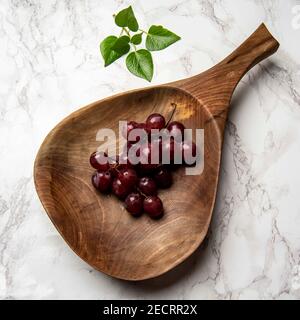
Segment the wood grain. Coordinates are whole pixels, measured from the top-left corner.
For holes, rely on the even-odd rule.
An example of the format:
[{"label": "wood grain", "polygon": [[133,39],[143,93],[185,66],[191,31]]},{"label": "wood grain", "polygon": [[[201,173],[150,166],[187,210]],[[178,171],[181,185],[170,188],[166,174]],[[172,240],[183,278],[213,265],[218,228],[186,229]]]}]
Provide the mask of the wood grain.
[{"label": "wood grain", "polygon": [[[79,256],[96,269],[114,277],[130,280],[139,280],[151,278],[163,274],[183,261],[194,252],[206,235],[211,218],[217,189],[224,128],[231,96],[240,79],[254,65],[276,51],[279,44],[262,24],[245,42],[228,57],[212,68],[197,76],[168,84],[119,94],[91,104],[73,113],[56,126],[48,135],[40,148],[35,161],[34,174],[36,189],[44,208],[57,229],[68,244]],[[103,196],[96,192],[90,181],[93,170],[89,164],[89,156],[98,146],[95,136],[100,128],[110,128],[118,132],[118,120],[132,120],[143,122],[150,113],[159,112],[167,117],[172,110],[172,102],[177,104],[175,119],[181,121],[190,129],[203,128],[205,133],[204,156],[205,166],[202,175],[194,176],[186,176],[183,168],[176,172],[173,185],[170,189],[159,192],[165,206],[165,215],[161,220],[153,221],[146,214],[137,220],[130,216],[114,196]]]}]

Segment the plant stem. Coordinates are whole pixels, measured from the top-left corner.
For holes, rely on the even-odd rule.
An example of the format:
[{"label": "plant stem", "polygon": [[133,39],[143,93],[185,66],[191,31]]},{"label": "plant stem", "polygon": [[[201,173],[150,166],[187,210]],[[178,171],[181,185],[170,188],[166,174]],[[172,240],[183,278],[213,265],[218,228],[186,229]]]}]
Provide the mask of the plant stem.
[{"label": "plant stem", "polygon": [[149,34],[147,32],[141,29],[138,30],[141,31],[142,33]]},{"label": "plant stem", "polygon": [[122,30],[124,30],[126,34],[130,37],[130,34],[126,27],[123,27]]}]

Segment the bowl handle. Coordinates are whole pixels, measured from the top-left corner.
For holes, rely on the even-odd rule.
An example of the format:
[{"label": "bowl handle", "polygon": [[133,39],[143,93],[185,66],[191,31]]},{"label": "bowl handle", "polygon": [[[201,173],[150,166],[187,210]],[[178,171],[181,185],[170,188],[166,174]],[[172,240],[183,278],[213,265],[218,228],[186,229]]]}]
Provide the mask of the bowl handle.
[{"label": "bowl handle", "polygon": [[234,80],[235,86],[245,74],[248,71],[258,63],[271,55],[276,52],[279,47],[279,43],[272,35],[268,30],[263,22],[250,37],[243,42],[240,46],[227,57],[213,68],[215,72],[218,71],[228,78],[233,78]]},{"label": "bowl handle", "polygon": [[240,46],[222,61],[206,71],[200,74],[184,80],[180,80],[171,84],[187,91],[197,98],[204,105],[209,109],[213,116],[222,115],[223,120],[226,120],[227,111],[231,98],[235,88],[245,73],[258,63],[269,56],[276,52],[279,46],[278,42],[271,34],[263,23],[250,36]]}]

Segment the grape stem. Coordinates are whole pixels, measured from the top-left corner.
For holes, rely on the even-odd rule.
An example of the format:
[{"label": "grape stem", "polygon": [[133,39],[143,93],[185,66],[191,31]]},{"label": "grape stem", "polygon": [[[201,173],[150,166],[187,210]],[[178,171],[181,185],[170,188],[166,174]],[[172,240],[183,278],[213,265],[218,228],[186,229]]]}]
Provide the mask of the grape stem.
[{"label": "grape stem", "polygon": [[137,187],[137,189],[141,195],[145,197],[146,198],[150,197],[146,195],[140,190],[141,189]]},{"label": "grape stem", "polygon": [[177,106],[177,104],[172,102],[171,105],[173,108],[172,112],[165,126],[166,128],[172,119],[176,110]]}]

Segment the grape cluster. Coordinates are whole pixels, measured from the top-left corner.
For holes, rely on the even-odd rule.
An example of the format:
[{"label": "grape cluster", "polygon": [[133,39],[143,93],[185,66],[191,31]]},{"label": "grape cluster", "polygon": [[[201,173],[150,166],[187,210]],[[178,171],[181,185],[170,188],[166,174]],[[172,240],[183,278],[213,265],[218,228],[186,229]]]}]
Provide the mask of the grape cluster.
[{"label": "grape cluster", "polygon": [[[156,219],[163,215],[163,203],[157,194],[159,188],[163,189],[168,188],[172,185],[172,170],[178,166],[174,164],[174,160],[178,151],[182,153],[182,159],[187,160],[188,155],[195,157],[197,152],[195,143],[191,141],[182,141],[185,126],[181,123],[176,121],[166,123],[165,119],[161,114],[155,113],[149,116],[145,123],[139,123],[132,121],[128,122],[126,127],[123,128],[122,134],[127,141],[127,149],[132,146],[139,145],[138,154],[141,158],[146,157],[148,161],[141,161],[134,166],[130,161],[127,150],[120,154],[114,159],[109,158],[106,152],[95,152],[90,155],[90,163],[93,168],[97,169],[92,176],[92,183],[94,187],[102,193],[107,194],[111,192],[124,202],[125,208],[134,216],[140,216],[144,211],[152,218]],[[165,165],[161,163],[156,164],[150,163],[152,152],[159,151],[158,158],[160,159],[163,152],[169,153],[170,157],[170,165]],[[145,139],[129,139],[129,133],[136,128],[145,130]],[[152,136],[152,129],[164,130],[164,134],[169,134],[171,138],[164,145],[160,136]],[[158,144],[159,148],[153,148],[155,143]],[[191,161],[185,161],[191,164]]]}]

